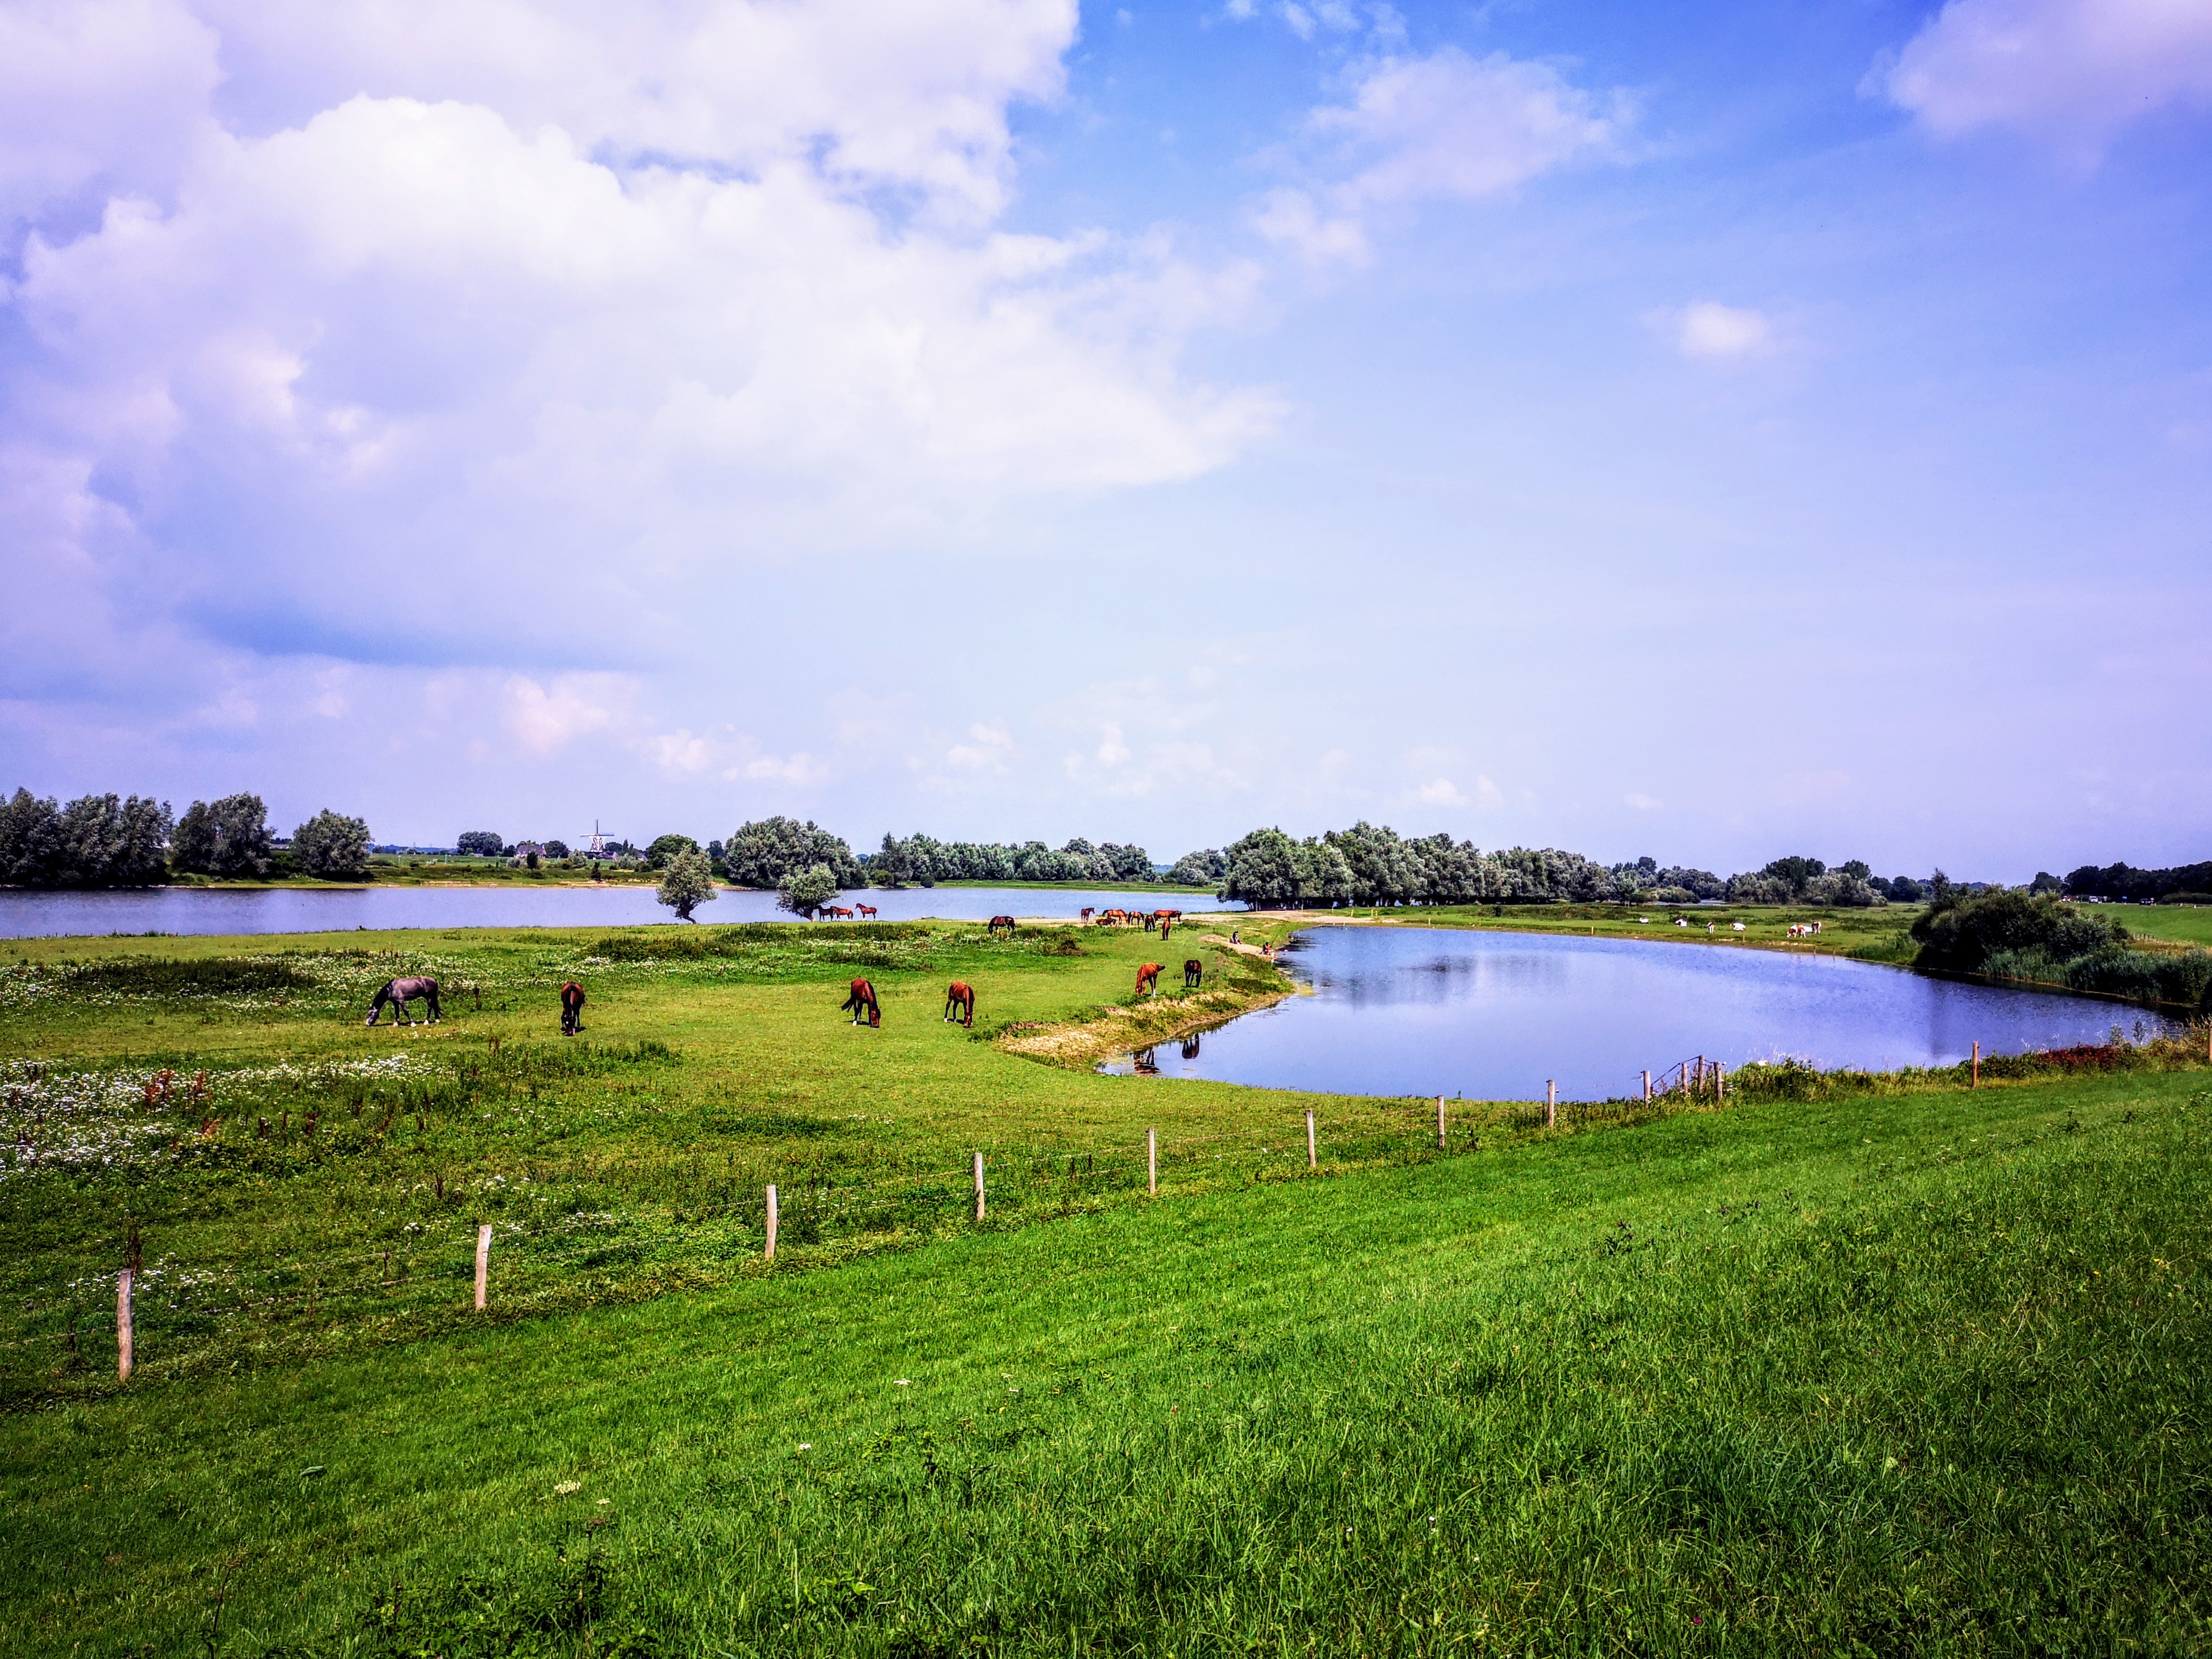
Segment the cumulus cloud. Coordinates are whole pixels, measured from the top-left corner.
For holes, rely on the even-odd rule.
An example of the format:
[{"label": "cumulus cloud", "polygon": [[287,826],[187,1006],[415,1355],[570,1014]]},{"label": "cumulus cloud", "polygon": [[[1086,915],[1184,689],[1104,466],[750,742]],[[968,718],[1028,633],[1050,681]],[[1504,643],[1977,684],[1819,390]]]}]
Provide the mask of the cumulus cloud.
[{"label": "cumulus cloud", "polygon": [[887,9],[857,0],[711,0],[667,9],[517,0],[461,9],[407,0],[303,9],[241,0],[87,0],[0,12],[0,188],[15,222],[21,276],[0,296],[0,472],[14,548],[35,571],[12,604],[82,615],[15,674],[91,684],[123,647],[201,666],[228,652],[395,665],[496,664],[538,690],[506,693],[523,750],[551,753],[578,711],[556,708],[546,664],[626,670],[697,639],[747,562],[929,541],[1020,499],[1189,478],[1231,459],[1276,417],[1267,397],[1194,383],[1178,366],[1189,332],[1242,314],[1258,280],[1254,268],[1194,269],[1165,240],[1008,234],[996,228],[1013,175],[1009,109],[1058,94],[1076,17],[1071,0],[932,0]]},{"label": "cumulus cloud", "polygon": [[1261,234],[1317,259],[1364,260],[1368,250],[1364,216],[1377,208],[1434,198],[1470,200],[1502,194],[1572,161],[1617,154],[1633,112],[1625,94],[1596,94],[1573,86],[1549,66],[1497,53],[1478,59],[1452,46],[1425,58],[1374,59],[1354,71],[1347,100],[1317,108],[1308,118],[1309,136],[1326,147],[1340,177],[1323,186],[1279,190],[1261,201],[1251,219]]},{"label": "cumulus cloud", "polygon": [[1715,301],[1699,301],[1675,310],[1656,313],[1653,319],[1683,356],[1701,358],[1732,358],[1761,354],[1773,348],[1774,331],[1770,319],[1758,309],[1732,307]]},{"label": "cumulus cloud", "polygon": [[1875,66],[1868,89],[1884,94],[1937,134],[1949,137],[1988,125],[2047,136],[2090,159],[2123,125],[2177,102],[2212,100],[2212,9],[2197,0],[1952,0],[1899,53]]}]

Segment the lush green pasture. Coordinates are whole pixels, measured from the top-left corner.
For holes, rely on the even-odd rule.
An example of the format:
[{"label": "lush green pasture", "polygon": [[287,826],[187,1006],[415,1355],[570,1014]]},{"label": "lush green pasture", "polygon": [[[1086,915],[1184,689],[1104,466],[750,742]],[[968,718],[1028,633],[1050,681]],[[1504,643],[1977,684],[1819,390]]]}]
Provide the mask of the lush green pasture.
[{"label": "lush green pasture", "polygon": [[[2212,1255],[2211,1071],[2120,1051],[2110,1076],[1771,1079],[1814,1098],[1662,1113],[1459,1104],[1440,1153],[1430,1105],[1093,1075],[1063,1033],[1155,1036],[1283,989],[1271,967],[1183,932],[1029,929],[1012,942],[940,924],[29,942],[0,971],[0,1528],[11,1652],[765,1654],[2185,1650],[2209,1642],[2200,1561],[2212,1535],[2204,1352]],[[415,969],[447,981],[444,1024],[362,1030],[369,988]],[[137,1377],[114,1384],[113,1280],[134,1227],[143,1254]],[[1206,988],[1133,1006],[1137,963],[1202,959]],[[856,1030],[836,1006],[855,974],[877,984],[885,1023]],[[495,1226],[489,1312],[467,1306],[477,1223]],[[591,990],[581,1038],[558,1037],[553,991],[573,975]],[[974,1032],[942,1023],[945,981],[979,989]],[[763,1260],[762,1186],[784,1195],[779,1258]],[[1145,1129],[1161,1131],[1161,1198],[1146,1197]],[[989,1218],[975,1224],[968,1159],[985,1152]],[[1306,1171],[1306,1109],[1320,1120],[1321,1170]]]},{"label": "lush green pasture", "polygon": [[[1907,932],[1920,907],[1892,906],[1863,910],[1784,906],[1638,906],[1607,904],[1410,906],[1310,913],[1316,916],[1340,920],[1353,915],[1399,925],[1436,926],[1605,937],[1635,937],[1675,942],[1760,946],[1854,956],[1875,961],[1909,961],[1915,948]],[[1790,927],[1821,923],[1820,935],[1790,939]]]},{"label": "lush green pasture", "polygon": [[2212,1247],[2203,1073],[2156,1074],[1690,1115],[1341,1176],[1220,1189],[653,1300],[460,1330],[370,1354],[169,1383],[4,1419],[0,1469],[16,1652],[202,1651],[221,1596],[220,1651],[884,1653],[2190,1651],[2206,1643],[2208,1261]]},{"label": "lush green pasture", "polygon": [[2147,906],[2130,905],[2112,908],[2131,933],[2152,939],[2212,948],[2212,907],[2165,905]]}]

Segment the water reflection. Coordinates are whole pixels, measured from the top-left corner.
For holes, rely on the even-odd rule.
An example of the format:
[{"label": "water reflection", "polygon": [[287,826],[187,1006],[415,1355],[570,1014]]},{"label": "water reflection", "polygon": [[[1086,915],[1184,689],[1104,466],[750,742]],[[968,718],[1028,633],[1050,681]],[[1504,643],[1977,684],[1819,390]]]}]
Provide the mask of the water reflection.
[{"label": "water reflection", "polygon": [[1564,1100],[1615,1099],[1639,1092],[1644,1069],[1658,1077],[1700,1054],[1729,1066],[1791,1055],[1826,1067],[1948,1065],[1966,1058],[1976,1041],[1988,1054],[2106,1041],[2112,1028],[2145,1036],[2169,1029],[2166,1021],[2130,1005],[1940,981],[1879,965],[1736,947],[1422,928],[1320,927],[1298,935],[1284,964],[1313,991],[1220,1026],[1158,1070],[1171,1075],[1346,1093],[1540,1099],[1553,1079]]}]

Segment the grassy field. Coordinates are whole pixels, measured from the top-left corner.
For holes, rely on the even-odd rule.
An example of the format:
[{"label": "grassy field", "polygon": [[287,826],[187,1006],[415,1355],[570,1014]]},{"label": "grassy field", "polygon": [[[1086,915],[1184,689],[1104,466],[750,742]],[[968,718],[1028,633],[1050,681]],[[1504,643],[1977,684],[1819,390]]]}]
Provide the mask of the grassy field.
[{"label": "grassy field", "polygon": [[2175,943],[2212,948],[2212,907],[2129,905],[2112,908],[2132,934]]},{"label": "grassy field", "polygon": [[[0,976],[9,1154],[0,1164],[0,1516],[12,1650],[35,1653],[1294,1653],[2185,1650],[2206,1644],[2208,1271],[2212,1273],[2211,1072],[2181,1064],[1963,1090],[1949,1074],[1716,1111],[1584,1113],[1549,1133],[1528,1107],[1461,1107],[1440,1155],[1429,1105],[1102,1077],[1008,1052],[1089,1023],[1143,1036],[1281,992],[1271,968],[1201,939],[1050,929],[993,942],[971,927],[919,926],[27,943]],[[361,1029],[368,988],[404,966],[461,986],[438,1027]],[[135,1224],[145,1261],[137,1378],[113,1383],[112,1279]],[[1135,963],[1203,958],[1207,990],[1133,1009]],[[592,992],[581,1039],[553,1036],[552,987],[579,972]],[[477,1222],[496,1226],[490,1312],[466,1309]],[[835,1006],[855,972],[883,994],[882,1030],[852,1029]],[[760,1186],[785,1194],[779,1260],[761,1260]],[[949,977],[981,993],[974,1033],[940,1021]],[[1145,1129],[1161,1130],[1162,1197],[1145,1197]],[[975,1223],[967,1158],[982,1149],[991,1215]],[[1307,1174],[1303,1114],[1322,1123],[1322,1170]]]}]

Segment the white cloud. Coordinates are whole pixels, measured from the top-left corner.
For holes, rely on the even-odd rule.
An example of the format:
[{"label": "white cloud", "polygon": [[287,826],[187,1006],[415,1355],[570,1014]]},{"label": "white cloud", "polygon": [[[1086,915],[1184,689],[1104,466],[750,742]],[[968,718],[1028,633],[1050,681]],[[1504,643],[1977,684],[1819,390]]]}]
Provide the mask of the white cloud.
[{"label": "white cloud", "polygon": [[1468,805],[1467,798],[1449,779],[1439,778],[1416,789],[1415,798],[1424,805],[1454,806]]},{"label": "white cloud", "polygon": [[1774,340],[1772,324],[1767,316],[1757,309],[1731,307],[1715,301],[1698,301],[1676,310],[1656,313],[1653,319],[1672,339],[1677,349],[1686,357],[1727,358],[1760,354],[1771,349]]},{"label": "white cloud", "polygon": [[1952,0],[1893,58],[1877,64],[1867,84],[1917,116],[1930,131],[1948,137],[1984,125],[2006,126],[2052,137],[2089,160],[2125,124],[2179,101],[2212,99],[2212,8],[2197,0]]},{"label": "white cloud", "polygon": [[501,725],[530,754],[548,756],[580,737],[608,729],[615,723],[618,708],[628,703],[635,692],[635,684],[625,677],[605,674],[565,674],[542,684],[522,674],[509,677],[502,689]]},{"label": "white cloud", "polygon": [[1323,187],[1279,189],[1262,198],[1248,216],[1259,234],[1317,261],[1363,262],[1369,253],[1364,217],[1378,208],[1433,198],[1474,199],[1501,194],[1575,161],[1616,155],[1633,113],[1625,94],[1595,94],[1572,86],[1550,67],[1495,54],[1478,60],[1452,46],[1425,58],[1372,59],[1355,71],[1349,101],[1316,109],[1306,123],[1311,134],[1334,147],[1328,168],[1345,175]]},{"label": "white cloud", "polygon": [[1503,192],[1576,159],[1613,149],[1631,114],[1623,94],[1602,99],[1571,85],[1550,67],[1497,54],[1478,60],[1451,46],[1425,58],[1382,61],[1360,76],[1349,104],[1316,111],[1312,125],[1374,155],[1347,186],[1352,198],[1364,202],[1395,202],[1433,197],[1474,198]]},{"label": "white cloud", "polygon": [[969,742],[953,744],[945,753],[946,763],[958,769],[1005,776],[1010,770],[1015,748],[1012,733],[1003,722],[977,723],[969,727]]},{"label": "white cloud", "polygon": [[[1076,14],[1071,0],[926,0],[889,10],[856,0],[615,9],[513,0],[461,10],[416,0],[290,8],[240,0],[96,0],[0,11],[0,190],[32,222],[17,280],[0,292],[0,472],[29,520],[64,532],[49,579],[97,596],[117,629],[264,653],[507,664],[645,661],[704,625],[684,578],[726,579],[747,561],[942,538],[1019,499],[1189,478],[1229,460],[1277,418],[1268,396],[1195,384],[1177,366],[1188,335],[1246,313],[1260,279],[1256,265],[1195,270],[1165,240],[1011,235],[994,228],[1012,179],[1011,107],[1059,94]],[[427,567],[439,574],[398,601],[361,574]],[[516,584],[517,562],[573,573],[561,583]]]},{"label": "white cloud", "polygon": [[1286,25],[1302,40],[1310,40],[1315,33],[1315,20],[1311,13],[1294,0],[1286,0],[1280,9],[1280,13]]}]

